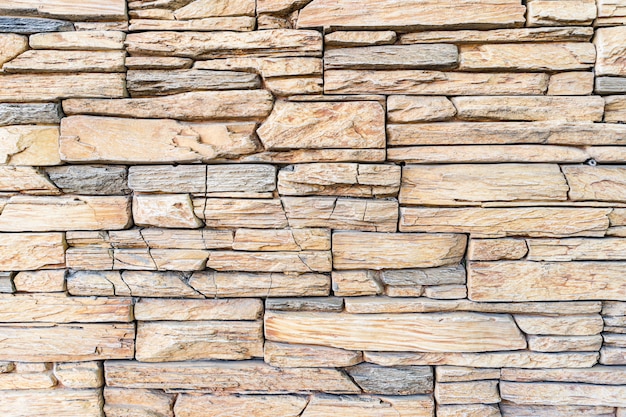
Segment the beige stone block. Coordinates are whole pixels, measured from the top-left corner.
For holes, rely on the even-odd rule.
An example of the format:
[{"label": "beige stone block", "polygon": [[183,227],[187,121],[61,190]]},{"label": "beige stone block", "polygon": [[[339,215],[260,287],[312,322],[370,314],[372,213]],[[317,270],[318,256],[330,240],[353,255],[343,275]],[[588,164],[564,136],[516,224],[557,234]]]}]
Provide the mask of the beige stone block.
[{"label": "beige stone block", "polygon": [[603,343],[602,336],[598,335],[592,336],[534,336],[532,335],[527,337],[529,349],[535,351],[544,352],[587,351],[599,351]]},{"label": "beige stone block", "polygon": [[296,149],[298,150],[264,152],[244,157],[239,160],[245,162],[260,162],[280,164],[317,163],[340,162],[384,162],[386,154],[385,149]]},{"label": "beige stone block", "polygon": [[279,342],[313,344],[353,350],[394,351],[461,352],[521,349],[526,348],[526,340],[510,317],[499,315],[490,315],[470,313],[460,313],[355,315],[342,313],[282,312],[273,312],[265,313],[265,335],[268,340]]},{"label": "beige stone block", "polygon": [[335,269],[378,269],[428,268],[458,263],[464,255],[466,243],[466,237],[462,235],[446,234],[395,234],[352,232],[333,233],[333,265]]},{"label": "beige stone block", "polygon": [[57,380],[49,372],[41,373],[30,373],[26,372],[20,373],[15,372],[11,373],[4,373],[0,374],[0,392],[4,393],[5,391],[22,390],[34,390],[41,389],[39,390],[54,388],[57,384]]},{"label": "beige stone block", "polygon": [[[622,76],[626,75],[626,64],[624,57],[626,54],[626,47],[623,40],[626,35],[626,26],[617,26],[609,28],[599,28],[596,32],[594,39],[594,44],[597,51],[597,62],[595,68],[596,76],[605,76],[607,75]],[[599,9],[602,10],[602,5]]]},{"label": "beige stone block", "polygon": [[528,256],[528,260],[535,261],[577,261],[600,260],[625,260],[624,250],[626,250],[626,240],[621,238],[612,238],[608,237],[601,239],[569,238],[570,239],[528,239],[527,243],[529,251]]},{"label": "beige stone block", "polygon": [[209,253],[209,258],[207,262],[207,267],[216,271],[273,272],[292,272],[296,273],[317,272],[330,272],[332,269],[332,261],[330,251],[311,251],[289,252],[257,252],[218,251]]},{"label": "beige stone block", "polygon": [[390,45],[395,43],[397,37],[395,32],[391,31],[338,31],[326,34],[325,33],[324,40],[325,46],[340,47],[368,46],[379,45]]},{"label": "beige stone block", "polygon": [[104,3],[104,4],[97,0],[86,0],[79,3],[69,0],[50,0],[43,3],[33,0],[21,0],[17,1],[7,0],[0,1],[0,10],[9,15],[21,15],[50,17],[59,19],[78,20],[92,20],[96,19],[109,20],[123,20],[126,16],[126,5],[124,1],[120,0],[115,0]]},{"label": "beige stone block", "polygon": [[438,366],[435,368],[436,374],[436,382],[462,382],[482,380],[495,380],[500,379],[500,369],[482,368],[459,367],[453,366],[447,366]]},{"label": "beige stone block", "polygon": [[549,95],[563,96],[582,95],[588,95],[592,94],[594,87],[594,73],[590,72],[564,72],[551,75],[547,93]]},{"label": "beige stone block", "polygon": [[354,296],[375,295],[383,293],[383,286],[380,281],[380,277],[376,271],[360,270],[353,271],[332,271],[332,287],[334,295],[339,296]]},{"label": "beige stone block", "polygon": [[600,351],[600,358],[599,363],[605,365],[626,365],[626,348],[610,347],[603,347]]},{"label": "beige stone block", "polygon": [[483,381],[455,382],[442,383],[438,382],[435,386],[435,398],[438,404],[486,404],[499,403],[501,399],[498,390],[498,381],[494,380],[485,380]]},{"label": "beige stone block", "polygon": [[506,401],[499,404],[504,417],[512,416],[523,417],[545,417],[581,415],[588,417],[613,417],[615,411],[615,407],[593,406],[556,406],[534,405],[522,405],[516,404]]},{"label": "beige stone block", "polygon": [[406,123],[436,121],[447,120],[455,116],[456,109],[448,98],[441,96],[420,96],[398,95],[390,95],[387,100],[387,118],[388,122],[397,123]]},{"label": "beige stone block", "polygon": [[569,368],[559,369],[524,369],[506,368],[502,370],[502,381],[531,382],[573,382],[603,385],[622,385],[626,379],[626,367],[618,367],[597,365],[590,368],[584,369],[573,369]]},{"label": "beige stone block", "polygon": [[100,417],[102,414],[101,408],[103,403],[100,390],[92,389],[87,390],[57,389],[51,390],[15,390],[7,391],[2,393],[3,400],[0,404],[0,414],[13,417],[32,417],[36,415],[50,415],[51,411],[58,417],[74,417],[78,415],[85,417]]},{"label": "beige stone block", "polygon": [[212,17],[199,19],[181,20],[141,19],[131,19],[130,22],[129,30],[134,32],[151,31],[189,31],[189,33],[198,33],[216,31],[248,32],[253,30],[255,26],[255,18],[244,16],[236,17]]},{"label": "beige stone block", "polygon": [[626,386],[617,386],[565,383],[528,383],[501,381],[500,386],[502,398],[518,404],[567,405],[577,405],[624,406],[626,402]]},{"label": "beige stone block", "polygon": [[437,416],[442,417],[501,417],[500,410],[497,405],[473,404],[464,404],[462,405],[439,405],[437,408]]},{"label": "beige stone block", "polygon": [[161,195],[135,195],[133,199],[133,216],[135,223],[139,226],[148,226],[178,228],[197,228],[202,226],[202,221],[195,216],[192,201],[188,194],[163,194]]},{"label": "beige stone block", "polygon": [[0,162],[4,164],[13,165],[23,165],[44,166],[57,165],[61,163],[59,152],[59,128],[55,126],[44,126],[25,125],[21,126],[14,126],[0,127]]},{"label": "beige stone block", "polygon": [[8,73],[53,73],[74,72],[89,73],[87,72],[101,73],[124,72],[125,68],[124,64],[125,54],[123,51],[69,51],[47,50],[30,50],[23,53],[3,66],[3,70]]},{"label": "beige stone block", "polygon": [[501,260],[516,260],[521,259],[526,256],[529,250],[526,240],[521,239],[506,238],[502,239],[470,239],[468,246],[468,251],[467,258],[470,260],[492,261]]},{"label": "beige stone block", "polygon": [[139,69],[148,70],[163,70],[186,69],[191,68],[194,63],[192,59],[188,58],[172,57],[136,56],[138,57],[126,57],[126,61],[125,64],[128,70],[135,70]]},{"label": "beige stone block", "polygon": [[238,229],[235,233],[232,247],[234,250],[255,251],[292,251],[315,250],[331,250],[331,235],[329,229],[284,229],[280,230],[264,229]]},{"label": "beige stone block", "polygon": [[223,395],[219,396],[211,395],[197,395],[181,394],[177,399],[174,411],[177,417],[193,417],[199,415],[213,416],[216,417],[220,415],[240,416],[271,417],[277,416],[288,417],[299,417],[308,403],[306,397],[291,395],[265,395],[243,396],[233,396]]},{"label": "beige stone block", "polygon": [[196,0],[178,9],[174,12],[174,16],[179,20],[188,19],[194,19],[219,16],[254,16],[256,4],[254,0],[221,0],[217,1],[211,0]]},{"label": "beige stone block", "polygon": [[313,397],[301,417],[348,417],[356,415],[363,417],[432,417],[434,414],[434,404],[431,396],[419,395],[413,396],[391,396],[387,397],[379,396],[372,397],[364,396],[317,396]]},{"label": "beige stone block", "polygon": [[462,299],[467,297],[467,289],[465,285],[440,285],[436,286],[429,286],[425,287],[423,293],[425,297],[433,299]]},{"label": "beige stone block", "polygon": [[134,308],[134,315],[136,320],[143,321],[161,321],[165,320],[176,321],[201,321],[240,320],[255,320],[261,317],[263,309],[263,305],[261,300],[253,299],[205,300],[181,300],[142,298],[135,303]]},{"label": "beige stone block", "polygon": [[242,71],[259,73],[265,79],[289,78],[307,76],[322,76],[322,59],[311,57],[272,57],[274,56],[262,57],[234,56],[226,58],[201,61],[196,61],[193,66],[195,69]]},{"label": "beige stone block", "polygon": [[102,364],[99,362],[72,362],[68,363],[57,363],[54,367],[54,375],[64,387],[75,389],[94,388],[99,388],[103,386],[104,382]]},{"label": "beige stone block", "polygon": [[621,275],[624,264],[620,262],[542,262],[506,261],[504,262],[470,262],[468,266],[468,279],[469,299],[476,301],[554,301],[606,299],[611,300],[621,300],[626,299],[626,286],[615,278]]},{"label": "beige stone block", "polygon": [[362,353],[358,352],[323,346],[280,343],[266,341],[264,347],[264,361],[271,365],[282,368],[325,367],[330,368],[337,367],[346,367],[355,365],[362,362]]},{"label": "beige stone block", "polygon": [[527,334],[538,335],[587,336],[601,334],[603,327],[603,321],[601,315],[583,315],[569,316],[551,317],[531,315],[515,315],[514,318],[517,324],[522,331]]},{"label": "beige stone block", "polygon": [[16,291],[21,292],[28,292],[32,293],[43,292],[60,292],[65,290],[65,279],[66,271],[61,269],[56,270],[26,271],[18,272],[13,281]]},{"label": "beige stone block", "polygon": [[199,198],[193,200],[195,215],[200,219],[204,220],[206,227],[223,228],[246,228],[279,229],[286,228],[288,225],[284,209],[280,199],[270,199],[266,200],[258,199],[210,199]]},{"label": "beige stone block", "polygon": [[[62,233],[2,233],[0,236],[0,270],[6,271],[21,270],[52,269],[64,266],[65,260],[65,249],[66,245],[64,237]],[[16,282],[20,283],[23,278],[19,278]]]},{"label": "beige stone block", "polygon": [[0,52],[0,68],[5,63],[10,61],[25,51],[28,47],[28,38],[17,34],[7,33],[3,33],[0,37],[0,50],[3,52]]},{"label": "beige stone block", "polygon": [[93,31],[55,32],[49,33],[40,33],[34,34],[29,37],[29,45],[31,49],[56,50],[69,50],[92,51],[115,50],[124,50],[124,45],[125,33],[121,31],[103,30],[95,30]]},{"label": "beige stone block", "polygon": [[324,52],[324,69],[347,69],[351,68],[362,69],[437,69],[452,68],[456,66],[458,58],[457,46],[448,44],[417,44],[411,45],[370,46],[351,48],[341,48],[329,49]]},{"label": "beige stone block", "polygon": [[626,95],[619,96],[609,96],[605,98],[606,104],[604,121],[608,123],[626,123]]},{"label": "beige stone block", "polygon": [[104,411],[107,417],[126,417],[130,416],[145,417],[174,417],[173,412],[173,408],[175,400],[175,394],[167,394],[159,390],[111,388],[106,386],[104,389]]},{"label": "beige stone block", "polygon": [[440,31],[423,31],[401,34],[399,44],[428,43],[437,43],[474,44],[528,42],[585,42],[590,41],[594,33],[593,28],[589,27],[542,27],[538,28],[501,29],[487,30],[462,30]]},{"label": "beige stone block", "polygon": [[556,26],[579,25],[590,25],[596,17],[597,13],[595,0],[533,0],[528,2],[527,7],[527,26]]}]

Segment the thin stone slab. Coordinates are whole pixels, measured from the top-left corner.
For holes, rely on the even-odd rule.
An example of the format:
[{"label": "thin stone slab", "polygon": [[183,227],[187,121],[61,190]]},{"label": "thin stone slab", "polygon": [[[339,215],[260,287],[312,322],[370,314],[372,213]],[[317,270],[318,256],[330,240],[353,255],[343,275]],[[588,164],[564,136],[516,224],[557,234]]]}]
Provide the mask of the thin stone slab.
[{"label": "thin stone slab", "polygon": [[115,388],[105,387],[103,393],[105,403],[103,409],[107,417],[122,417],[134,414],[141,416],[157,416],[172,417],[171,411],[174,404],[175,394],[167,394],[161,391],[152,390]]},{"label": "thin stone slab", "polygon": [[230,396],[222,395],[218,396],[212,395],[199,395],[179,394],[173,409],[177,417],[192,417],[204,414],[216,416],[225,413],[224,415],[237,416],[274,417],[274,416],[289,417],[299,417],[308,403],[307,398],[301,396],[291,395],[264,395]]},{"label": "thin stone slab", "polygon": [[61,108],[59,104],[55,103],[0,103],[0,126],[15,125],[42,124],[58,124],[61,119]]},{"label": "thin stone slab", "polygon": [[124,65],[125,56],[125,52],[121,51],[69,51],[47,50],[30,50],[23,53],[16,58],[5,64],[2,68],[5,73],[65,73],[69,72],[92,73],[101,73],[124,72],[126,69]]},{"label": "thin stone slab", "polygon": [[573,261],[598,260],[626,260],[626,239],[609,237],[601,239],[586,239],[582,238],[560,239],[528,239],[527,242],[529,251],[528,256],[528,260],[535,261],[562,261],[566,262]]},{"label": "thin stone slab", "polygon": [[599,365],[586,369],[575,369],[571,368],[555,369],[524,369],[506,368],[502,369],[501,379],[504,381],[529,382],[569,382],[604,385],[622,385],[626,384],[626,367],[621,366],[604,366]]},{"label": "thin stone slab", "polygon": [[201,32],[223,31],[244,32],[252,31],[255,27],[255,18],[247,16],[237,16],[235,17],[213,17],[197,19],[181,20],[147,19],[130,19],[129,31],[133,32],[154,31],[178,31]]},{"label": "thin stone slab", "polygon": [[393,270],[384,270],[381,275],[381,280],[384,284],[394,286],[402,286],[423,285],[427,286],[434,285],[442,285],[465,284],[466,280],[465,268],[461,265],[444,266],[433,268],[407,269]]},{"label": "thin stone slab", "polygon": [[266,310],[287,311],[308,311],[331,312],[341,312],[343,309],[343,298],[335,297],[310,297],[306,298],[282,298],[266,299],[265,304]]},{"label": "thin stone slab", "polygon": [[48,0],[44,3],[34,0],[22,0],[18,1],[6,0],[0,1],[0,12],[11,15],[30,15],[48,17],[54,17],[72,20],[92,20],[96,19],[107,20],[123,20],[126,16],[126,5],[124,0],[113,0],[103,3],[97,0],[87,0],[77,3],[71,0]]},{"label": "thin stone slab", "polygon": [[528,2],[527,7],[527,20],[528,26],[553,26],[576,25],[590,25],[597,16],[596,4],[595,0],[556,1],[546,0],[533,0]]},{"label": "thin stone slab", "polygon": [[266,341],[264,345],[264,359],[268,364],[282,368],[324,367],[328,368],[352,366],[362,362],[362,353],[336,348],[320,346],[296,344],[278,343]]},{"label": "thin stone slab", "polygon": [[447,44],[417,44],[413,45],[372,46],[353,48],[340,48],[326,50],[324,54],[324,69],[346,69],[350,68],[367,69],[442,69],[455,67],[458,59],[458,54],[456,46]]},{"label": "thin stone slab", "polygon": [[498,29],[482,31],[470,30],[438,31],[424,31],[401,34],[399,40],[399,44],[430,43],[478,44],[497,43],[530,42],[586,42],[590,41],[594,33],[593,28],[589,27],[542,27],[538,28]]},{"label": "thin stone slab", "polygon": [[71,23],[66,21],[41,18],[15,17],[3,16],[5,17],[0,17],[0,33],[29,34],[51,32],[73,31],[75,26]]},{"label": "thin stone slab", "polygon": [[626,386],[621,385],[600,385],[565,383],[546,383],[536,382],[530,383],[501,381],[500,388],[502,399],[519,404],[542,405],[605,406],[622,407],[626,406]]},{"label": "thin stone slab", "polygon": [[[445,97],[416,96],[402,95],[393,95],[388,97],[387,104],[387,121],[393,123],[407,123],[437,121],[451,119],[456,114],[456,110],[451,101]],[[420,127],[414,127],[415,130]]]},{"label": "thin stone slab", "polygon": [[574,416],[597,417],[613,417],[615,412],[615,407],[597,406],[561,406],[525,405],[515,404],[504,400],[500,405],[501,412],[503,417],[567,417]]},{"label": "thin stone slab", "polygon": [[127,185],[127,171],[125,167],[113,166],[104,166],[75,165],[71,166],[63,166],[46,168],[46,172],[51,181],[60,189],[67,194],[98,195],[121,195],[128,194],[130,191]]},{"label": "thin stone slab", "polygon": [[0,404],[0,414],[13,417],[31,417],[37,415],[49,415],[50,411],[54,409],[54,415],[58,417],[74,417],[79,415],[82,417],[98,417],[102,416],[102,402],[101,391],[97,389],[79,390],[69,389],[39,390],[35,389],[33,390],[11,390],[2,392],[3,401]]},{"label": "thin stone slab", "polygon": [[29,36],[29,44],[32,49],[78,50],[87,51],[118,50],[124,50],[124,45],[125,33],[121,31],[105,30],[90,30],[86,31],[65,32],[47,33],[40,33]]},{"label": "thin stone slab", "polygon": [[471,239],[468,245],[468,249],[467,260],[493,261],[500,260],[514,260],[521,259],[527,255],[529,250],[527,241],[523,239],[506,238],[502,239]]},{"label": "thin stone slab", "polygon": [[595,80],[595,88],[594,90],[596,94],[606,95],[609,94],[626,94],[626,76],[624,77],[597,77]]},{"label": "thin stone slab", "polygon": [[357,415],[360,417],[432,417],[434,414],[434,403],[432,397],[426,395],[404,396],[341,396],[317,395],[312,398],[304,412],[302,413],[302,417],[351,417]]},{"label": "thin stone slab", "polygon": [[481,381],[455,382],[442,383],[438,381],[435,387],[435,398],[438,404],[448,405],[451,404],[490,404],[499,403],[501,400],[498,390],[498,381],[494,380],[483,380]]},{"label": "thin stone slab", "polygon": [[383,45],[391,45],[395,43],[397,37],[395,32],[391,31],[337,31],[331,33],[325,34],[324,40],[325,46],[346,47]]}]

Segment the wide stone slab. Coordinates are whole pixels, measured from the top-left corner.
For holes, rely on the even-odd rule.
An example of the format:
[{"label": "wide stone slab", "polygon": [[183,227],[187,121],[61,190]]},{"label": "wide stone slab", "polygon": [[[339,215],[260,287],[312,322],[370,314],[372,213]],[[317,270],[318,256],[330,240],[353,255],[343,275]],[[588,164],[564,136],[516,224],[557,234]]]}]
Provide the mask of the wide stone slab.
[{"label": "wide stone slab", "polygon": [[65,260],[65,240],[62,233],[0,233],[0,270],[4,271],[25,270],[52,269],[64,266]]},{"label": "wide stone slab", "polygon": [[40,16],[82,21],[95,19],[108,20],[124,20],[126,17],[126,2],[123,0],[113,0],[104,2],[97,0],[88,0],[77,2],[70,0],[47,0],[44,2],[33,0],[0,0],[0,13],[4,14],[15,15]]},{"label": "wide stone slab", "polygon": [[324,54],[324,69],[345,69],[349,68],[368,69],[432,69],[451,68],[457,65],[458,54],[456,46],[447,44],[417,44],[409,45],[372,46],[353,48],[340,48],[327,50]]},{"label": "wide stone slab", "polygon": [[103,415],[101,409],[102,403],[101,390],[95,389],[82,390],[66,389],[55,389],[53,390],[10,390],[2,392],[2,402],[0,402],[0,414],[13,417],[31,417],[37,415],[49,415],[53,414],[58,417],[74,417],[79,415],[82,417],[99,417]]},{"label": "wide stone slab", "polygon": [[626,386],[620,385],[600,385],[565,383],[529,383],[502,381],[500,384],[500,388],[502,399],[518,404],[555,405],[581,405],[622,407],[626,406]]},{"label": "wide stone slab", "polygon": [[455,352],[479,352],[524,349],[527,341],[510,316],[472,313],[378,314],[355,315],[342,313],[286,312],[272,312],[265,313],[265,335],[268,340],[290,343],[300,343],[327,346],[352,350],[388,351]]},{"label": "wide stone slab", "polygon": [[396,234],[355,232],[339,232],[333,234],[333,264],[335,269],[391,269],[424,268],[455,264],[461,260],[464,254],[467,240],[464,235],[450,234],[418,234],[400,233]]},{"label": "wide stone slab", "polygon": [[5,72],[10,73],[52,73],[75,72],[88,73],[86,72],[100,73],[123,72],[126,70],[124,64],[125,56],[125,52],[121,51],[69,51],[47,50],[29,50],[20,55],[7,63],[2,67]]},{"label": "wide stone slab", "polygon": [[601,239],[569,238],[565,239],[529,239],[525,242],[528,246],[528,260],[535,261],[563,261],[618,260],[626,260],[626,239],[609,237]]},{"label": "wide stone slab", "polygon": [[441,28],[478,28],[485,29],[495,27],[513,27],[523,25],[525,8],[518,1],[510,0],[452,1],[430,1],[410,0],[399,3],[393,0],[384,0],[368,3],[364,3],[357,0],[314,0],[301,10],[297,23],[297,28],[312,28],[321,27],[363,29],[383,29],[387,28],[410,29]]},{"label": "wide stone slab", "polygon": [[504,262],[469,262],[468,267],[468,279],[469,299],[476,301],[545,301],[590,300],[604,299],[609,300],[626,300],[626,282],[620,279],[623,275],[626,266],[625,262],[544,262],[506,261]]},{"label": "wide stone slab", "polygon": [[216,415],[227,413],[224,415],[237,416],[274,417],[276,416],[287,417],[299,417],[308,403],[305,397],[293,395],[268,395],[232,396],[198,395],[180,394],[177,399],[175,405],[174,410],[176,417],[192,417],[208,413]]}]

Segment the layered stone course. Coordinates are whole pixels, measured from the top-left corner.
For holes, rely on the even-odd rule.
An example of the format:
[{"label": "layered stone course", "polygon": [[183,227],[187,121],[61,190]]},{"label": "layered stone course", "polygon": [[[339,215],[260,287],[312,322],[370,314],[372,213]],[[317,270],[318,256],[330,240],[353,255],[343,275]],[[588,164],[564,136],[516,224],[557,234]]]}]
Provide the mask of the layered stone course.
[{"label": "layered stone course", "polygon": [[0,0],[0,417],[236,417],[626,417],[626,0]]}]

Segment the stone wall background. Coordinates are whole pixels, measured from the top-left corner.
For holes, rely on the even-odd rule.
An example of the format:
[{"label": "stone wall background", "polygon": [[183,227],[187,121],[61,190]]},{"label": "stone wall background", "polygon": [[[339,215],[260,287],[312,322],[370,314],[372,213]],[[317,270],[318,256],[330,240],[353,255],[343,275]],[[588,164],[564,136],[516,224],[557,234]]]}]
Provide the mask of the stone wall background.
[{"label": "stone wall background", "polygon": [[0,0],[0,415],[4,417],[189,417],[194,416],[371,417],[626,417],[626,193],[626,0],[167,0]]}]

